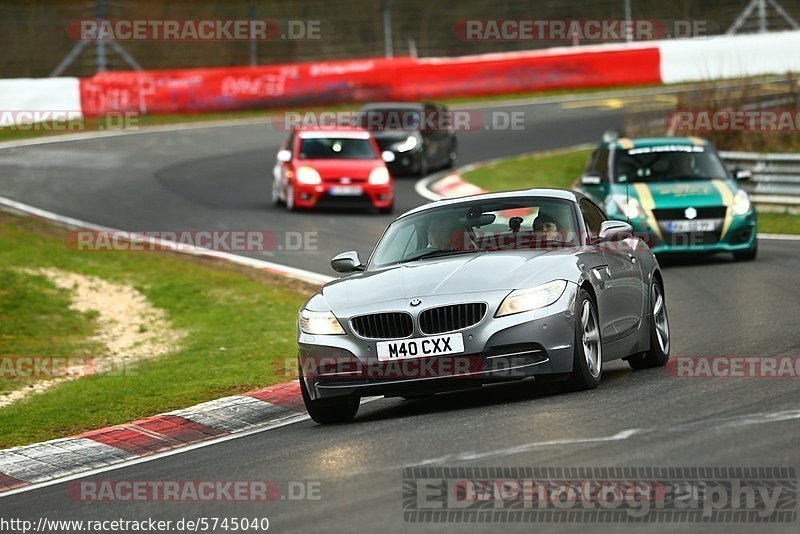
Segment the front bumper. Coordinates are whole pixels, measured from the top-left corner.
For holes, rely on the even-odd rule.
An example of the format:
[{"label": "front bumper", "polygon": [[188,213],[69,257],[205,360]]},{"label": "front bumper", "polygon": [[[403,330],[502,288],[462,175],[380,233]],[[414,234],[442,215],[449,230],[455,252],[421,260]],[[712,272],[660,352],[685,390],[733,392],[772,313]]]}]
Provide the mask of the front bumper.
[{"label": "front bumper", "polygon": [[380,209],[391,207],[393,200],[393,184],[379,186],[366,184],[359,184],[362,188],[362,195],[333,195],[331,187],[338,184],[324,184],[317,185],[306,185],[298,184],[294,185],[295,193],[295,206],[302,208],[324,207],[324,206],[364,208],[372,207]]},{"label": "front bumper", "polygon": [[[507,295],[507,291],[492,295],[486,316],[477,325],[459,331],[463,336],[464,350],[462,354],[379,362],[376,353],[376,341],[358,338],[345,326],[348,335],[326,336],[313,336],[300,332],[298,336],[299,362],[310,396],[314,399],[346,395],[380,395],[393,396],[473,388],[485,383],[517,380],[531,376],[568,373],[572,370],[575,329],[575,302],[578,286],[569,283],[563,295],[549,307],[500,318],[493,317],[501,300]],[[435,304],[432,298],[425,299],[433,306],[452,303],[452,296]],[[414,338],[426,337],[415,330]],[[343,326],[349,322],[340,317]]]},{"label": "front bumper", "polygon": [[654,230],[651,223],[644,219],[636,219],[631,222],[634,228],[634,232],[646,242],[654,253],[658,255],[669,254],[685,254],[727,252],[734,252],[750,250],[756,246],[757,235],[756,212],[750,212],[741,216],[732,216],[728,227],[724,229],[724,220],[720,219],[714,232],[677,233],[671,234],[666,230],[664,221],[657,222],[658,230]]},{"label": "front bumper", "polygon": [[422,157],[422,151],[417,149],[407,152],[396,152],[392,151],[395,155],[395,160],[387,164],[387,166],[391,174],[395,175],[408,174],[415,174],[421,171]]}]

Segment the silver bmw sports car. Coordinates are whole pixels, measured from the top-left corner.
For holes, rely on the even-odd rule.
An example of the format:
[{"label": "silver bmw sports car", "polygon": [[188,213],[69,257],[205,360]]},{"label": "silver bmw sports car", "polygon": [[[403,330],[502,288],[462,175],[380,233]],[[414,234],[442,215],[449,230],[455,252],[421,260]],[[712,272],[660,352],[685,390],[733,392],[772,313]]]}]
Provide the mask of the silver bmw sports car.
[{"label": "silver bmw sports car", "polygon": [[362,396],[384,395],[410,398],[533,377],[551,379],[572,390],[595,388],[600,382],[604,362],[621,358],[637,369],[664,365],[669,357],[670,337],[663,282],[656,257],[626,222],[610,221],[601,209],[582,193],[552,189],[532,189],[438,201],[407,212],[389,225],[365,264],[354,251],[342,253],[331,261],[333,269],[349,275],[327,284],[304,304],[298,319],[300,389],[311,418],[320,424],[353,420]]}]

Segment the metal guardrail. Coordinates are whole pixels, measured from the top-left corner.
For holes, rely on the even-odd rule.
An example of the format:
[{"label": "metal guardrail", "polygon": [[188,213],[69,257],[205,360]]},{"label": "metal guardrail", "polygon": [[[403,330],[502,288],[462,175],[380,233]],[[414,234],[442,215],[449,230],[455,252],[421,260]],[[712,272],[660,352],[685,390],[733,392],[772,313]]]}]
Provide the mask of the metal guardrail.
[{"label": "metal guardrail", "polygon": [[752,171],[752,179],[741,184],[750,193],[754,202],[762,204],[785,205],[800,205],[800,154],[786,154],[739,152],[721,152],[720,154],[728,167],[748,170]]}]

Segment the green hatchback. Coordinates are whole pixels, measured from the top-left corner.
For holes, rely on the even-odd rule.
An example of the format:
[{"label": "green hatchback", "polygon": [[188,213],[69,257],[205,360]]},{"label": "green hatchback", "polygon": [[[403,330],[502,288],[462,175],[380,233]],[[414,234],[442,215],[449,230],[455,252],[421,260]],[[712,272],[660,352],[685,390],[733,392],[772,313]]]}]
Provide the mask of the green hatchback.
[{"label": "green hatchback", "polygon": [[578,188],[603,206],[609,218],[630,222],[636,234],[644,238],[655,254],[731,252],[737,260],[754,260],[757,254],[756,213],[747,194],[737,183],[750,177],[750,172],[742,170],[728,171],[711,142],[695,137],[681,138],[673,137],[628,139],[607,135],[591,156]]}]

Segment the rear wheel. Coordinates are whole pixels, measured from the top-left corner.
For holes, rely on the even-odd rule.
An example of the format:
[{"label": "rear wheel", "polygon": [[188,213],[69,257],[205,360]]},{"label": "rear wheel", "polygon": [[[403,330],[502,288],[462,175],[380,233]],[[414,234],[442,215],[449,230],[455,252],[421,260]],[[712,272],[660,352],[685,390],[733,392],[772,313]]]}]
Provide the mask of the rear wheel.
[{"label": "rear wheel", "polygon": [[575,335],[573,369],[564,385],[567,390],[579,390],[594,389],[599,385],[602,374],[602,345],[600,333],[600,326],[596,306],[588,292],[584,289],[579,289],[576,308],[578,312],[575,323]]},{"label": "rear wheel", "polygon": [[345,396],[328,399],[312,400],[309,395],[305,381],[301,373],[300,378],[300,385],[302,397],[307,411],[312,420],[320,424],[328,424],[348,422],[354,419],[358,411],[361,399],[357,396]]},{"label": "rear wheel", "polygon": [[652,285],[650,293],[651,318],[650,323],[650,347],[648,351],[628,359],[629,365],[635,369],[643,369],[664,366],[669,359],[670,343],[670,331],[665,299],[661,284],[656,278]]}]

